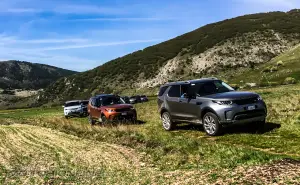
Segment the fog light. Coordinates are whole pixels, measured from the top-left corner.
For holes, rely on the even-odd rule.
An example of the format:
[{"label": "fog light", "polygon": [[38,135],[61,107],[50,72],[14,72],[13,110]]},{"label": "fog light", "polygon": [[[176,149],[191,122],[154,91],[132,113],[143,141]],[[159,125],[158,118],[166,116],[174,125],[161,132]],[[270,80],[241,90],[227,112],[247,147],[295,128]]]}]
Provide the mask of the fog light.
[{"label": "fog light", "polygon": [[232,119],[232,113],[234,113],[230,110],[231,111],[225,111],[225,119],[230,120],[231,117]]}]

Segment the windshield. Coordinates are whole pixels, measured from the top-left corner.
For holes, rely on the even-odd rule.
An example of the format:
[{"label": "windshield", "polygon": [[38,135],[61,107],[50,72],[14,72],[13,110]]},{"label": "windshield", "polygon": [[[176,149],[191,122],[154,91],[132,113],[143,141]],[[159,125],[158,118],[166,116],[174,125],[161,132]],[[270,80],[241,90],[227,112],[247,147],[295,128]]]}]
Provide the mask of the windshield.
[{"label": "windshield", "polygon": [[207,82],[201,85],[198,91],[198,96],[203,96],[215,94],[219,93],[223,93],[227,92],[234,91],[234,89],[224,82],[220,81],[210,81],[212,82]]},{"label": "windshield", "polygon": [[82,101],[81,103],[84,105],[88,105],[88,102],[90,101]]},{"label": "windshield", "polygon": [[119,104],[125,104],[124,99],[123,101],[120,97],[110,96],[108,97],[103,97],[102,101],[102,105],[105,106]]},{"label": "windshield", "polygon": [[65,105],[65,107],[76,106],[80,105],[80,102],[78,101],[74,102],[71,102],[65,103],[64,107]]}]

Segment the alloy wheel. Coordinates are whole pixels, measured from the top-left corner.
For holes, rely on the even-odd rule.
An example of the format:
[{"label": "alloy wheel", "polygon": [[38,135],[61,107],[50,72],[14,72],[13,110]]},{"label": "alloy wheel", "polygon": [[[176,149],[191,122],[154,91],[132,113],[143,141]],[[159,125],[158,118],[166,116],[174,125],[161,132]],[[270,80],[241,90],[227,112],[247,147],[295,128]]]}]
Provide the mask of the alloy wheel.
[{"label": "alloy wheel", "polygon": [[169,115],[166,111],[164,114],[163,112],[162,119],[163,126],[166,130],[170,130],[171,126],[171,120]]},{"label": "alloy wheel", "polygon": [[210,115],[206,115],[204,118],[204,128],[207,133],[211,135],[214,135],[215,134],[217,125],[214,118]]}]

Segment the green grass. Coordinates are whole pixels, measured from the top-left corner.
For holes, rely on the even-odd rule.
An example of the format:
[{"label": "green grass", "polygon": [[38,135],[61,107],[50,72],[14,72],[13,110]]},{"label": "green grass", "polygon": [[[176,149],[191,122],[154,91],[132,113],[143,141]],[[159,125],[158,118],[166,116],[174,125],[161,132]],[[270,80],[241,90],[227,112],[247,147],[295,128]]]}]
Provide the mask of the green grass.
[{"label": "green grass", "polygon": [[[284,158],[300,159],[300,85],[290,85],[264,89],[256,89],[255,91],[261,94],[267,103],[269,113],[266,127],[263,132],[253,132],[250,127],[236,127],[228,128],[224,135],[217,137],[208,137],[200,126],[193,126],[185,124],[179,125],[175,131],[169,132],[163,130],[161,124],[157,110],[156,99],[152,97],[149,102],[135,105],[137,109],[140,120],[145,122],[144,124],[132,125],[119,125],[97,126],[91,127],[88,123],[86,118],[81,118],[65,119],[63,116],[63,110],[59,107],[48,109],[39,108],[35,109],[14,110],[0,111],[0,124],[7,124],[18,123],[50,128],[56,130],[84,139],[115,144],[135,149],[138,153],[145,154],[141,160],[148,166],[164,174],[175,170],[204,172],[207,176],[208,182],[215,182],[219,179],[226,178],[229,172],[237,167],[242,166],[246,168],[255,165],[260,165]],[[166,183],[165,177],[158,178],[157,172],[154,176],[154,180],[148,177],[146,174],[139,174],[138,180],[136,177],[131,177],[135,181],[142,179],[146,182],[158,182],[161,180]],[[122,174],[115,176],[116,183],[121,178]],[[130,178],[130,174],[126,176]]]},{"label": "green grass", "polygon": [[[236,84],[243,85],[248,82],[249,83],[256,83],[261,86],[266,86],[279,85],[283,84],[285,79],[289,77],[295,78],[299,83],[300,79],[300,45],[299,45],[289,51],[288,51],[266,63],[262,65],[257,66],[253,69],[246,68],[237,70],[233,76],[227,80],[231,83]],[[266,69],[272,69],[272,68],[277,70],[272,72],[265,72]],[[222,76],[230,75],[229,73],[225,73],[227,74]]]}]

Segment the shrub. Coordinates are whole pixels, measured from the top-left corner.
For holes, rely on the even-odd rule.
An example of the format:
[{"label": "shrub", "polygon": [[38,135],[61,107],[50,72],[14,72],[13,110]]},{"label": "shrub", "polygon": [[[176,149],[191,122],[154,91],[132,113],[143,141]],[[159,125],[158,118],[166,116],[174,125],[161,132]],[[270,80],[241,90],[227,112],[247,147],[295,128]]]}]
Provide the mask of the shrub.
[{"label": "shrub", "polygon": [[295,78],[291,77],[287,77],[284,81],[283,84],[285,85],[292,84],[296,84],[296,82],[297,82]]},{"label": "shrub", "polygon": [[277,66],[284,66],[284,64],[281,60],[277,62]]},{"label": "shrub", "polygon": [[278,71],[278,67],[276,66],[272,66],[270,70],[272,72]]},{"label": "shrub", "polygon": [[271,68],[269,67],[267,67],[263,69],[263,73],[264,72],[266,73],[271,72]]}]

